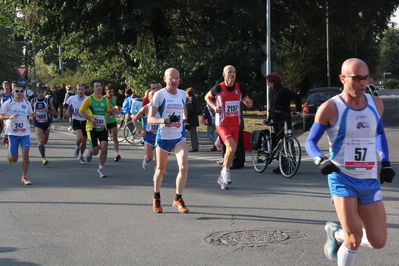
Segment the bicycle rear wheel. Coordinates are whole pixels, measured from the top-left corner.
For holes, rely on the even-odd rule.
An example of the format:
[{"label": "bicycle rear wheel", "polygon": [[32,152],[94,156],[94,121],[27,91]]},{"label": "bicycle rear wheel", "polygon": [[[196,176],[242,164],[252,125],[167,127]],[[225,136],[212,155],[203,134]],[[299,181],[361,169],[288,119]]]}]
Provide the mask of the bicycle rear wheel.
[{"label": "bicycle rear wheel", "polygon": [[137,143],[138,141],[138,137],[139,137],[136,133],[136,128],[132,121],[129,121],[124,127],[123,131],[123,135],[127,142],[131,144]]},{"label": "bicycle rear wheel", "polygon": [[125,139],[124,132],[125,122],[123,119],[119,121],[117,121],[118,136],[118,140],[119,142],[123,142],[126,138]]},{"label": "bicycle rear wheel", "polygon": [[252,153],[252,160],[253,166],[256,172],[260,173],[264,172],[268,165],[267,161],[267,157],[265,152],[261,150],[253,150]]},{"label": "bicycle rear wheel", "polygon": [[[263,149],[267,147],[263,147],[260,149],[256,150],[252,150],[252,160],[253,166],[256,172],[261,173],[265,171],[269,163],[270,155],[263,150]],[[262,144],[267,145],[264,134],[262,137],[261,143],[264,143]]]},{"label": "bicycle rear wheel", "polygon": [[284,141],[278,157],[280,171],[282,175],[286,178],[290,178],[296,174],[300,166],[301,158],[301,147],[299,141],[294,137],[288,137]]}]

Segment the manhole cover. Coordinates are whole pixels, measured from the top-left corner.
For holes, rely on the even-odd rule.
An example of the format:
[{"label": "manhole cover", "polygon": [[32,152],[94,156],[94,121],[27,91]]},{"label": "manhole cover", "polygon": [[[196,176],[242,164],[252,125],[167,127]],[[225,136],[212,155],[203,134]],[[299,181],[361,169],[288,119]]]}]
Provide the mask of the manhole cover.
[{"label": "manhole cover", "polygon": [[241,230],[243,231],[223,232],[214,233],[204,239],[206,242],[211,244],[218,245],[235,246],[233,245],[254,246],[262,246],[273,243],[278,243],[289,240],[298,239],[303,237],[298,232],[294,232],[274,230]]}]

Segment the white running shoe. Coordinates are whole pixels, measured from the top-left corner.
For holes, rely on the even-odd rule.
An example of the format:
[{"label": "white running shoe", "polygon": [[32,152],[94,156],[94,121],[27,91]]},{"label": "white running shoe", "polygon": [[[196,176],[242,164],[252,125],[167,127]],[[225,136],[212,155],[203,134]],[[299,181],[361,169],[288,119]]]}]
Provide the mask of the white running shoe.
[{"label": "white running shoe", "polygon": [[227,171],[223,169],[221,171],[221,175],[223,178],[224,183],[226,183],[231,184],[232,182],[231,178],[230,177],[230,171]]},{"label": "white running shoe", "polygon": [[148,164],[145,160],[145,156],[144,156],[142,164],[142,168],[145,170],[147,170],[149,166],[149,161]]},{"label": "white running shoe", "polygon": [[228,190],[229,188],[228,183],[226,183],[223,181],[223,177],[221,175],[217,180],[217,182],[221,187],[222,190]]},{"label": "white running shoe", "polygon": [[97,171],[97,175],[102,178],[105,178],[106,176],[103,171],[103,169],[98,169]]},{"label": "white running shoe", "polygon": [[89,151],[86,156],[86,160],[87,162],[91,162],[92,158],[92,155]]},{"label": "white running shoe", "polygon": [[81,155],[77,157],[77,161],[82,165],[85,165],[84,157]]},{"label": "white running shoe", "polygon": [[21,179],[21,184],[26,185],[31,185],[31,180],[30,182],[26,176],[23,176]]},{"label": "white running shoe", "polygon": [[338,250],[341,245],[342,244],[338,243],[334,236],[335,231],[339,230],[341,228],[334,222],[331,221],[327,222],[324,228],[327,236],[327,238],[326,242],[324,246],[324,252],[326,256],[329,260],[336,261],[337,261],[337,254]]}]

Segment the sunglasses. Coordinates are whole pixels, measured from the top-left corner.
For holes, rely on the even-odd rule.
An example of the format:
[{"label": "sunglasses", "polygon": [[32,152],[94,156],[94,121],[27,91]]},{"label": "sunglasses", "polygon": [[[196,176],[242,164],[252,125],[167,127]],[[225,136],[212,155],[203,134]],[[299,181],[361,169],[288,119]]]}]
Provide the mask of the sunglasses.
[{"label": "sunglasses", "polygon": [[359,82],[363,80],[366,80],[371,76],[369,75],[364,76],[358,75],[351,76],[347,75],[340,75],[344,77],[349,77],[353,79],[354,80],[359,81]]},{"label": "sunglasses", "polygon": [[23,93],[25,91],[21,90],[14,90],[14,92],[19,93]]}]

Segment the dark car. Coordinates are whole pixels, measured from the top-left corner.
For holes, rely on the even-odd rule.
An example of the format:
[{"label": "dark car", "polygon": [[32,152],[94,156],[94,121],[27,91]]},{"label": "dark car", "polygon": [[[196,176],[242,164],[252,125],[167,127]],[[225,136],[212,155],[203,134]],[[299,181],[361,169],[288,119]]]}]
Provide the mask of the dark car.
[{"label": "dark car", "polygon": [[309,90],[304,101],[302,113],[303,113],[303,127],[305,131],[309,130],[313,123],[316,112],[320,105],[337,94],[341,93],[342,89],[339,87],[320,87],[322,88],[317,88]]},{"label": "dark car", "polygon": [[377,87],[373,84],[368,84],[366,88],[366,93],[368,93],[374,95],[374,96],[378,96],[378,88],[375,88]]}]

